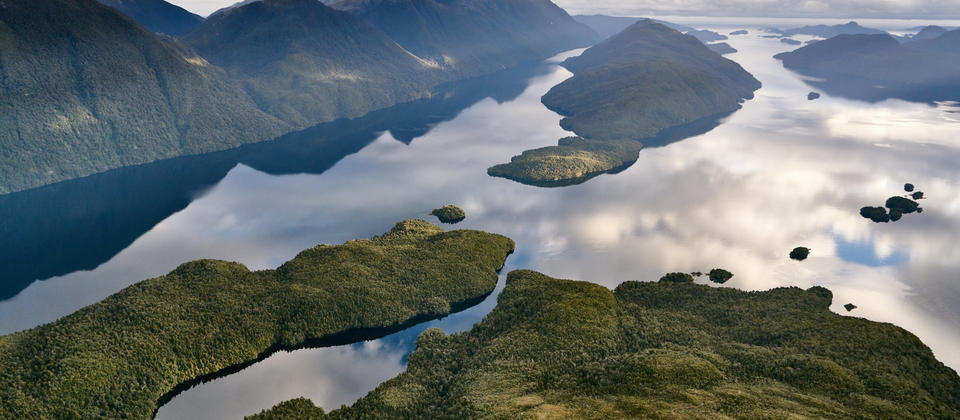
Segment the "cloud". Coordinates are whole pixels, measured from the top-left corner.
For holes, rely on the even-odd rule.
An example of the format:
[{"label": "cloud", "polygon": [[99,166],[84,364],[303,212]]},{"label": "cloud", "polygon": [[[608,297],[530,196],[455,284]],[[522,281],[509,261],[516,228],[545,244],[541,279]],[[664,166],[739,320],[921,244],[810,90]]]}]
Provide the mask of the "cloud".
[{"label": "cloud", "polygon": [[789,0],[555,0],[557,4],[574,14],[589,13],[602,13],[632,15],[740,16],[761,17],[834,17],[887,18],[937,18],[946,19],[960,17],[960,0],[807,0],[803,1]]}]

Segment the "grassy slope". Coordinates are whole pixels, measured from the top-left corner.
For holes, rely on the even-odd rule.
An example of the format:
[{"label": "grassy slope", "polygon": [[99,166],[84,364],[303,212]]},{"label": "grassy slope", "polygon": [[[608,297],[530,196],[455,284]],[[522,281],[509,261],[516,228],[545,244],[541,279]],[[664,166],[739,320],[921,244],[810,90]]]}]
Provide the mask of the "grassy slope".
[{"label": "grassy slope", "polygon": [[628,165],[637,160],[642,144],[633,140],[613,141],[592,141],[574,137],[561,139],[558,145],[525,151],[520,155],[513,157],[510,163],[497,165],[488,169],[488,175],[507,178],[518,182],[541,186],[562,186],[586,181],[595,176]]},{"label": "grassy slope", "polygon": [[508,238],[476,231],[446,231],[422,221],[409,221],[398,224],[390,233],[368,240],[354,240],[338,246],[321,245],[303,252],[275,270],[251,272],[238,263],[204,260],[184,264],[166,276],[140,282],[56,322],[0,338],[0,418],[149,418],[154,411],[159,398],[179,384],[254,359],[269,350],[291,347],[312,340],[354,329],[390,327],[418,317],[446,315],[453,304],[491,293],[497,281],[497,271],[514,245]]},{"label": "grassy slope", "polygon": [[221,73],[195,57],[185,56],[174,41],[165,41],[114,10],[91,0],[4,0],[0,5],[0,194],[66,179],[79,177],[121,166],[137,164],[175,156],[223,149],[272,137],[286,129],[285,125],[259,110],[243,90],[224,81]]},{"label": "grassy slope", "polygon": [[[665,281],[657,283],[624,282],[614,292],[595,284],[555,279],[530,271],[511,272],[496,308],[469,332],[446,336],[437,328],[423,332],[405,373],[385,383],[352,406],[330,413],[332,418],[730,418],[753,419],[770,418],[905,419],[960,418],[960,377],[937,360],[915,336],[895,326],[830,313],[831,292],[822,288],[780,288],[760,293]],[[253,418],[260,420],[282,418],[324,418],[322,411],[299,398]]]},{"label": "grassy slope", "polygon": [[427,96],[432,86],[450,77],[402,48],[376,27],[353,15],[332,9],[315,0],[264,0],[216,14],[183,38],[190,45],[211,62],[226,69],[244,83],[263,109],[300,128],[341,117],[359,117],[372,110]]}]

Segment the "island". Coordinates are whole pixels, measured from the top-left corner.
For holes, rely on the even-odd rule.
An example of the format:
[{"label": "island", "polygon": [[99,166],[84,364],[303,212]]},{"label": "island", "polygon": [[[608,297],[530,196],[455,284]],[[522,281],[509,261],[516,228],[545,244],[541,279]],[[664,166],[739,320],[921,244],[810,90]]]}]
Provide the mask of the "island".
[{"label": "island", "polygon": [[687,126],[694,126],[738,110],[744,100],[752,98],[760,83],[736,63],[712,51],[696,39],[651,20],[641,20],[606,40],[563,62],[563,66],[573,72],[574,76],[553,87],[541,100],[545,106],[563,116],[560,126],[579,136],[562,140],[559,145],[529,151],[513,158],[510,163],[495,166],[487,170],[489,174],[536,186],[556,186],[582,182],[599,174],[618,172],[636,160],[640,145],[632,145]]},{"label": "island", "polygon": [[802,42],[795,40],[791,38],[781,38],[779,42],[790,45],[802,45]]},{"label": "island", "polygon": [[629,167],[638,159],[641,143],[631,140],[607,141],[592,141],[577,137],[569,137],[560,140],[558,145],[525,151],[520,155],[513,157],[509,163],[496,165],[488,169],[488,174],[495,177],[500,177],[530,185],[545,187],[557,187],[578,184],[605,173],[616,173]]},{"label": "island", "polygon": [[843,305],[844,309],[848,312],[849,312],[857,308],[857,306],[851,303],[848,303]]},{"label": "island", "polygon": [[808,258],[810,251],[810,249],[806,247],[796,247],[790,252],[789,257],[794,260],[802,261]]},{"label": "island", "polygon": [[443,223],[450,224],[454,224],[458,223],[466,218],[466,214],[464,210],[458,206],[454,205],[446,205],[440,208],[434,209],[431,213],[431,215],[435,216]]},{"label": "island", "polygon": [[938,38],[911,40],[901,42],[888,34],[874,34],[840,35],[808,45],[793,51],[776,55],[786,68],[806,76],[806,83],[831,95],[871,102],[876,102],[893,98],[916,102],[929,103],[960,100],[960,29],[943,33]]},{"label": "island", "polygon": [[[870,219],[877,223],[895,222],[901,219],[903,215],[913,213],[922,213],[923,209],[919,207],[919,203],[913,200],[925,198],[923,192],[918,191],[908,195],[910,198],[899,196],[893,196],[887,199],[883,207],[874,207],[868,206],[861,208],[860,213],[862,217]],[[912,184],[906,184],[904,190],[912,190],[914,188]]]},{"label": "island", "polygon": [[447,232],[422,220],[402,221],[384,235],[334,246],[321,245],[304,251],[275,270],[251,271],[236,262],[201,260],[184,264],[164,276],[139,282],[99,302],[47,325],[0,337],[0,418],[150,418],[158,407],[185,387],[240,369],[279,350],[350,343],[382,336],[409,325],[451,313],[477,303],[493,291],[506,258],[514,249],[513,241],[500,235],[464,230]]},{"label": "island", "polygon": [[831,313],[832,293],[824,288],[778,288],[758,293],[696,284],[677,275],[669,275],[659,282],[624,282],[614,290],[593,283],[555,279],[534,271],[511,271],[494,310],[470,331],[449,335],[433,327],[420,335],[405,372],[386,382],[350,406],[326,413],[305,399],[289,401],[248,419],[469,418],[748,418],[925,419],[960,417],[960,376],[937,359],[917,337],[897,326]]},{"label": "island", "polygon": [[737,50],[725,42],[718,42],[716,43],[707,44],[708,48],[717,53],[723,55],[730,54],[738,52]]},{"label": "island", "polygon": [[749,32],[746,30],[738,30],[731,32],[730,35],[734,36],[743,35],[747,35]]},{"label": "island", "polygon": [[811,91],[807,96],[807,99],[812,101],[813,100],[819,99],[821,96],[821,94],[820,93]]}]

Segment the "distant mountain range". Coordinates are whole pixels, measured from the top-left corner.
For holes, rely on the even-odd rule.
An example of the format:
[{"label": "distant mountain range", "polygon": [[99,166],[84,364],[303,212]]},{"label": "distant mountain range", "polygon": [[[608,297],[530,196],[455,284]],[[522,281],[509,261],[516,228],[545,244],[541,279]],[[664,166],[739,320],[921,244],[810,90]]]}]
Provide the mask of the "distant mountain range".
[{"label": "distant mountain range", "polygon": [[169,3],[163,0],[97,0],[102,4],[112,7],[132,18],[152,31],[176,36],[187,32],[203,22],[203,18],[180,7]]},{"label": "distant mountain range", "polygon": [[[619,33],[628,27],[636,23],[648,19],[640,17],[625,17],[601,15],[577,15],[572,18],[578,22],[585,24],[598,33],[605,39]],[[713,31],[705,30],[701,30],[688,26],[655,19],[649,19],[655,22],[663,25],[682,33],[690,35],[705,43],[724,40],[728,39],[728,37]]]},{"label": "distant mountain range", "polygon": [[790,29],[769,29],[768,31],[787,37],[797,35],[811,35],[826,38],[831,38],[840,35],[871,34],[886,34],[888,32],[878,29],[864,27],[853,21],[840,25],[820,25],[806,26]]},{"label": "distant mountain range", "polygon": [[[447,81],[486,74],[596,42],[598,35],[548,0],[414,0],[342,1],[338,11],[312,0],[263,0],[223,10],[206,20],[160,0],[102,0],[111,8],[92,0],[0,0],[0,157],[0,194],[174,156],[207,152],[267,139],[295,129],[342,117],[356,117],[375,109],[431,95],[432,88]],[[183,34],[181,40],[156,33]]]},{"label": "distant mountain range", "polygon": [[574,21],[565,11],[548,0],[342,0],[331,5],[335,8],[353,13],[373,23],[408,51],[442,68],[452,70],[464,75],[474,75],[511,67],[523,61],[532,61],[544,59],[560,51],[587,46],[598,40],[599,36],[587,26]]},{"label": "distant mountain range", "polygon": [[888,34],[866,35],[842,35],[812,44],[791,52],[776,55],[786,68],[820,79],[809,83],[831,94],[872,101],[894,98],[924,102],[943,100],[960,100],[960,30],[953,30],[932,39],[920,39],[901,43]]}]

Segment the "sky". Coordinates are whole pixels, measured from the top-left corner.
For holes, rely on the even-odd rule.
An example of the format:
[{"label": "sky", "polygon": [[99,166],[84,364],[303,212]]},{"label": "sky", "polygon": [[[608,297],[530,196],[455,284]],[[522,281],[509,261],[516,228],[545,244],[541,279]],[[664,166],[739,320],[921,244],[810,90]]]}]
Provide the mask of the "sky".
[{"label": "sky", "polygon": [[[553,0],[572,14],[599,13],[625,15],[678,16],[751,16],[792,17],[874,18],[938,18],[951,19],[960,18],[960,0]],[[167,0],[195,13],[205,16],[220,8],[230,5],[238,0]]]}]

